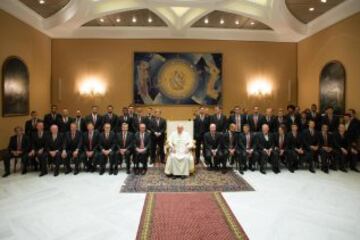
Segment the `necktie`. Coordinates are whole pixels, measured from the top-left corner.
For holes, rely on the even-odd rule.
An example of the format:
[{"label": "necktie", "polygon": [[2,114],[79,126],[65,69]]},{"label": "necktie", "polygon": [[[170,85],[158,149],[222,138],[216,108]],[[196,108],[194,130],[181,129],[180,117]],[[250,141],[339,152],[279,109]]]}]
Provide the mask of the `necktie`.
[{"label": "necktie", "polygon": [[218,119],[219,121],[221,117],[221,116],[219,113],[217,117]]},{"label": "necktie", "polygon": [[159,128],[159,125],[160,119],[157,119],[157,125]]},{"label": "necktie", "polygon": [[126,123],[127,119],[127,116],[125,114],[124,116],[124,120]]},{"label": "necktie", "polygon": [[93,123],[95,124],[97,120],[97,115],[93,115]]},{"label": "necktie", "polygon": [[123,132],[123,147],[125,147],[126,143],[126,132]]},{"label": "necktie", "polygon": [[280,144],[280,149],[283,149],[283,145],[284,141],[283,136],[280,136],[280,141],[279,146]]},{"label": "necktie", "polygon": [[327,134],[323,134],[324,140],[324,145],[327,146],[328,144]]},{"label": "necktie", "polygon": [[93,133],[91,133],[93,132],[89,133],[89,149],[91,152],[92,148],[92,139]]},{"label": "necktie", "polygon": [[250,147],[250,134],[247,134],[246,137],[246,149],[249,149]]},{"label": "necktie", "polygon": [[310,129],[310,133],[312,137],[314,134],[314,130],[312,129]]},{"label": "necktie", "polygon": [[106,138],[107,140],[109,136],[109,133],[107,133],[105,134]]},{"label": "necktie", "polygon": [[144,133],[141,133],[140,137],[141,141],[140,144],[140,148],[144,148]]},{"label": "necktie", "polygon": [[75,133],[72,133],[72,139],[76,138],[75,137]]},{"label": "necktie", "polygon": [[18,151],[21,150],[21,146],[22,148],[21,143],[21,136],[18,136],[17,139],[17,149]]},{"label": "necktie", "polygon": [[229,132],[229,136],[230,146],[232,149],[233,145],[233,139],[232,134],[233,133]]},{"label": "necktie", "polygon": [[36,119],[33,119],[32,124],[34,128],[36,124]]},{"label": "necktie", "polygon": [[238,114],[236,117],[236,127],[237,131],[241,131],[241,124],[240,117]]},{"label": "necktie", "polygon": [[257,128],[258,116],[256,115],[255,114],[254,119],[255,128]]}]

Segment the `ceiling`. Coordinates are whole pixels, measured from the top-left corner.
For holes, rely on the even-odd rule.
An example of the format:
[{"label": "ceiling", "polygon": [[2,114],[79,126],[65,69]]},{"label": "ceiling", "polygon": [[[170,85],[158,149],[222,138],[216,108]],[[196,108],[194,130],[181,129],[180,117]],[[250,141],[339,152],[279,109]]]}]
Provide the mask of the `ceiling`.
[{"label": "ceiling", "polygon": [[139,39],[203,39],[226,40],[267,41],[284,42],[297,42],[360,11],[360,0],[0,0],[0,8],[53,38],[116,38]]}]

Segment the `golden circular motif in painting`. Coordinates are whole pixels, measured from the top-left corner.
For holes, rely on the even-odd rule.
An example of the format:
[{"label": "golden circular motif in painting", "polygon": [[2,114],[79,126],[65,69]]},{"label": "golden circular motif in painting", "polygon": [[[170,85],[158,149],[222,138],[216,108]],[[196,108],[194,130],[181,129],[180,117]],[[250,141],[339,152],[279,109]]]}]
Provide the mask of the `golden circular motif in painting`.
[{"label": "golden circular motif in painting", "polygon": [[185,60],[181,59],[173,59],[166,62],[161,68],[158,75],[158,87],[161,93],[167,97],[173,99],[184,99],[189,98],[193,94],[197,87],[197,74],[194,68],[190,63]]}]

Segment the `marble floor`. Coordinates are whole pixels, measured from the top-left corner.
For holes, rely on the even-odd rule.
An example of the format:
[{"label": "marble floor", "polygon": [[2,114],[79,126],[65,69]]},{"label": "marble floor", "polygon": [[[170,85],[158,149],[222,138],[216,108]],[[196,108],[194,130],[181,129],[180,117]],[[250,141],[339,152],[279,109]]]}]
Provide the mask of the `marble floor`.
[{"label": "marble floor", "polygon": [[[33,172],[24,176],[18,174],[12,175],[5,179],[0,179],[0,239],[36,240],[69,239],[118,239],[135,239],[144,201],[145,194],[129,193],[119,193],[120,188],[126,177],[126,173],[122,172],[116,176],[82,173],[76,176],[62,174],[56,178],[51,175],[40,178]],[[306,171],[298,171],[294,175],[285,170],[281,174],[277,175],[270,173],[262,175],[258,172],[247,172],[243,177],[257,190],[253,192],[236,192],[223,194],[229,205],[248,235],[250,239],[314,239],[318,240],[325,239],[360,239],[360,174],[352,172],[347,174],[340,172],[331,172],[328,176],[319,171],[314,175]]]}]

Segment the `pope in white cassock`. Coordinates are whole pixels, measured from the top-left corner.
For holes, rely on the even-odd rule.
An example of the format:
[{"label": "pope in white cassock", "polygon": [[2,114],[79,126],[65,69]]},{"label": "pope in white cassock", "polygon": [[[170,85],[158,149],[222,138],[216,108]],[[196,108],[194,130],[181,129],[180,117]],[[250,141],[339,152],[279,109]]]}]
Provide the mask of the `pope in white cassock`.
[{"label": "pope in white cassock", "polygon": [[194,162],[191,150],[193,146],[192,138],[188,132],[184,131],[184,127],[181,125],[177,125],[177,131],[172,132],[168,140],[170,151],[166,164],[165,169],[165,174],[169,175],[173,175],[174,178],[180,176],[184,178],[194,171]]}]

